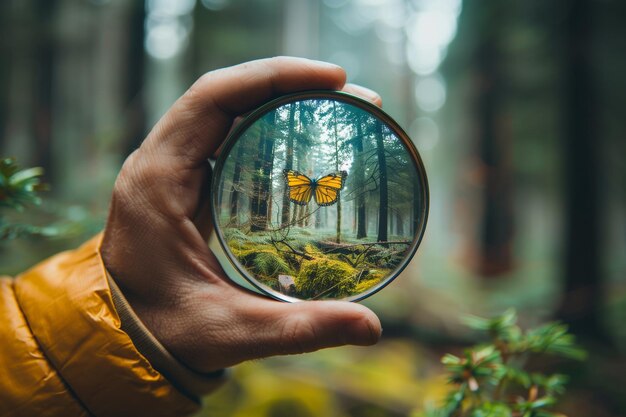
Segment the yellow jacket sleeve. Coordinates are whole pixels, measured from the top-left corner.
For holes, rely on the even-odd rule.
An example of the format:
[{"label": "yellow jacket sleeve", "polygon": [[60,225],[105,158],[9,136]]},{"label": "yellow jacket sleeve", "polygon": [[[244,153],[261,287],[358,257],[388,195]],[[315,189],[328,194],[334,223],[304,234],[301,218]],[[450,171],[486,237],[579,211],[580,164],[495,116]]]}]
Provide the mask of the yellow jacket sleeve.
[{"label": "yellow jacket sleeve", "polygon": [[137,349],[129,335],[121,329],[120,317],[115,308],[105,269],[98,251],[100,240],[100,235],[76,250],[59,254],[14,278],[0,278],[0,417],[30,416],[183,416],[198,410],[198,403],[174,387]]}]

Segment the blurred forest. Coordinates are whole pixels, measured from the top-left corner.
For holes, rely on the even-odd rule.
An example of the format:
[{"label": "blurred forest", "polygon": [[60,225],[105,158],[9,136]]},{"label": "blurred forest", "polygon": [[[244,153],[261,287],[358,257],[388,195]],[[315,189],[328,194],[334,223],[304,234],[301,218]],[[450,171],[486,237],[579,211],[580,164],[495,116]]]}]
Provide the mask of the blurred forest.
[{"label": "blurred forest", "polygon": [[523,325],[535,325],[552,318],[566,321],[591,354],[582,364],[543,363],[573,377],[560,410],[570,416],[622,416],[626,414],[626,326],[626,144],[623,111],[626,107],[626,2],[619,0],[246,0],[4,0],[0,4],[0,157],[15,156],[22,166],[42,166],[51,189],[44,197],[44,204],[15,218],[41,224],[58,224],[63,232],[53,239],[24,239],[0,244],[0,273],[12,275],[53,253],[73,247],[102,227],[113,182],[123,161],[177,97],[203,72],[257,58],[283,54],[327,60],[345,66],[349,80],[380,92],[386,110],[409,132],[424,160],[432,194],[427,234],[412,264],[390,286],[367,302],[382,318],[384,339],[376,348],[340,348],[298,357],[279,358],[237,366],[232,382],[208,399],[203,416],[406,416],[441,398],[446,388],[439,357],[476,341],[460,324],[462,314],[492,315],[515,306]]}]

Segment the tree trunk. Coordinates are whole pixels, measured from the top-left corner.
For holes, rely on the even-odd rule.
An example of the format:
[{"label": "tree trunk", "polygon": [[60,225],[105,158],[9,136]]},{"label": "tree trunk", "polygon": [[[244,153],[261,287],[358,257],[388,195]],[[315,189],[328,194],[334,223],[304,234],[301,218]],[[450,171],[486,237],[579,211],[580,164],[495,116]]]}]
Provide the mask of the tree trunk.
[{"label": "tree trunk", "polygon": [[55,76],[55,58],[56,52],[55,43],[55,36],[50,32],[53,26],[48,23],[55,12],[57,4],[57,0],[38,0],[35,7],[40,33],[38,37],[35,52],[36,65],[35,70],[36,77],[34,85],[35,102],[33,126],[33,135],[35,143],[35,164],[44,168],[47,181],[53,182],[54,171],[52,154],[52,118],[53,96],[53,87]]},{"label": "tree trunk", "polygon": [[[8,117],[11,104],[10,99],[11,64],[14,60],[14,50],[15,46],[5,41],[0,46],[0,157],[4,157],[4,144],[8,138],[6,138]],[[0,2],[0,39],[9,39],[14,30],[14,17],[12,11],[13,4],[9,2]],[[11,43],[15,43],[14,39]]]},{"label": "tree trunk", "polygon": [[357,136],[353,142],[353,148],[355,164],[355,168],[353,171],[355,188],[356,196],[355,200],[356,222],[357,228],[356,235],[357,239],[367,238],[366,214],[364,181],[365,183],[365,173],[363,157],[363,136],[362,121],[360,117],[356,122],[357,132]]},{"label": "tree trunk", "polygon": [[263,154],[265,147],[265,140],[262,130],[259,135],[257,151],[258,153],[254,163],[254,171],[252,174],[252,185],[250,206],[251,230],[253,232],[263,230],[265,229],[259,221],[261,208],[260,209],[261,201],[262,186],[263,164]]},{"label": "tree trunk", "polygon": [[125,103],[128,109],[128,117],[127,117],[124,142],[125,150],[125,156],[129,154],[139,147],[147,133],[146,111],[143,94],[145,62],[144,41],[145,36],[144,32],[146,15],[144,2],[133,2],[131,8],[128,25],[129,29],[129,38],[127,46],[126,59],[127,64],[126,73]]},{"label": "tree trunk", "polygon": [[421,191],[418,181],[414,180],[413,183],[412,213],[413,215],[412,220],[410,226],[414,237],[417,234],[419,225],[421,218],[422,214],[421,207],[423,203]]},{"label": "tree trunk", "polygon": [[[338,128],[337,113],[336,104],[333,100],[333,112],[334,124],[335,146],[335,171],[338,172],[340,167],[339,160]],[[342,212],[341,207],[341,200],[342,199],[338,198],[336,204],[337,215],[336,226],[336,243],[341,243]]]},{"label": "tree trunk", "polygon": [[564,270],[565,292],[558,315],[571,326],[572,331],[584,337],[607,342],[609,338],[603,329],[601,321],[602,307],[602,277],[600,264],[601,244],[600,230],[601,202],[601,183],[599,179],[599,153],[602,135],[598,131],[598,120],[596,100],[592,71],[592,52],[591,47],[593,6],[590,0],[575,0],[569,3],[569,11],[566,19],[565,66],[568,70],[565,80],[563,146],[565,177],[565,249]]},{"label": "tree trunk", "polygon": [[230,223],[233,225],[239,225],[238,214],[239,208],[240,184],[242,168],[241,160],[242,160],[244,147],[239,143],[235,159],[235,164],[230,197]]},{"label": "tree trunk", "polygon": [[396,228],[395,228],[397,236],[402,236],[404,233],[404,227],[402,214],[401,214],[400,210],[396,210]]},{"label": "tree trunk", "polygon": [[377,121],[376,133],[377,153],[379,169],[379,205],[378,228],[378,233],[377,242],[383,242],[388,241],[388,196],[387,165],[383,140],[383,132],[381,123]]},{"label": "tree trunk", "polygon": [[[511,141],[503,128],[502,97],[503,85],[500,64],[501,59],[497,45],[497,37],[490,32],[484,33],[475,58],[475,66],[478,76],[477,85],[478,159],[484,173],[482,203],[479,224],[479,248],[476,268],[479,274],[486,277],[500,275],[511,270],[513,266],[512,252],[513,226],[511,170],[508,156]],[[495,12],[490,12],[490,20],[500,19]]]},{"label": "tree trunk", "polygon": [[[291,103],[289,110],[289,133],[286,141],[285,168],[287,170],[293,170],[294,141],[295,127],[295,103]],[[290,210],[289,188],[285,182],[285,191],[283,195],[281,218],[281,226],[285,227],[289,224]]]}]

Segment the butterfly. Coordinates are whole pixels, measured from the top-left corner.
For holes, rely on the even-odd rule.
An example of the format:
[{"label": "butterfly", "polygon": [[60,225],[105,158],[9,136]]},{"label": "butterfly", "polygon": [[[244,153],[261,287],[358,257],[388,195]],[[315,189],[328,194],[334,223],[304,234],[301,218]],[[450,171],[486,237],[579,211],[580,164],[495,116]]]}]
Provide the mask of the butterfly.
[{"label": "butterfly", "polygon": [[289,189],[289,198],[294,204],[304,205],[308,204],[313,195],[318,206],[328,206],[336,203],[339,197],[339,191],[343,188],[347,172],[343,171],[326,175],[318,179],[311,179],[307,176],[297,171],[284,169],[283,173],[285,177],[286,184]]}]

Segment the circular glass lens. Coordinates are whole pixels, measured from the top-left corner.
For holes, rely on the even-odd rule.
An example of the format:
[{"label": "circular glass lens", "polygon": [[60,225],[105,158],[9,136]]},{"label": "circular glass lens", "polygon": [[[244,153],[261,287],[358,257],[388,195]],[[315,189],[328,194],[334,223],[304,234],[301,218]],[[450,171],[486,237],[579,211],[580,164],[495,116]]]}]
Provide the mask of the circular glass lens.
[{"label": "circular glass lens", "polygon": [[282,97],[263,106],[246,117],[229,135],[215,165],[212,187],[213,194],[212,211],[215,230],[213,249],[226,272],[235,281],[245,278],[256,290],[284,301],[331,299],[359,300],[381,289],[401,272],[416,251],[424,231],[428,209],[428,192],[426,176],[419,154],[404,131],[378,107],[351,95],[337,92],[307,92]]}]

